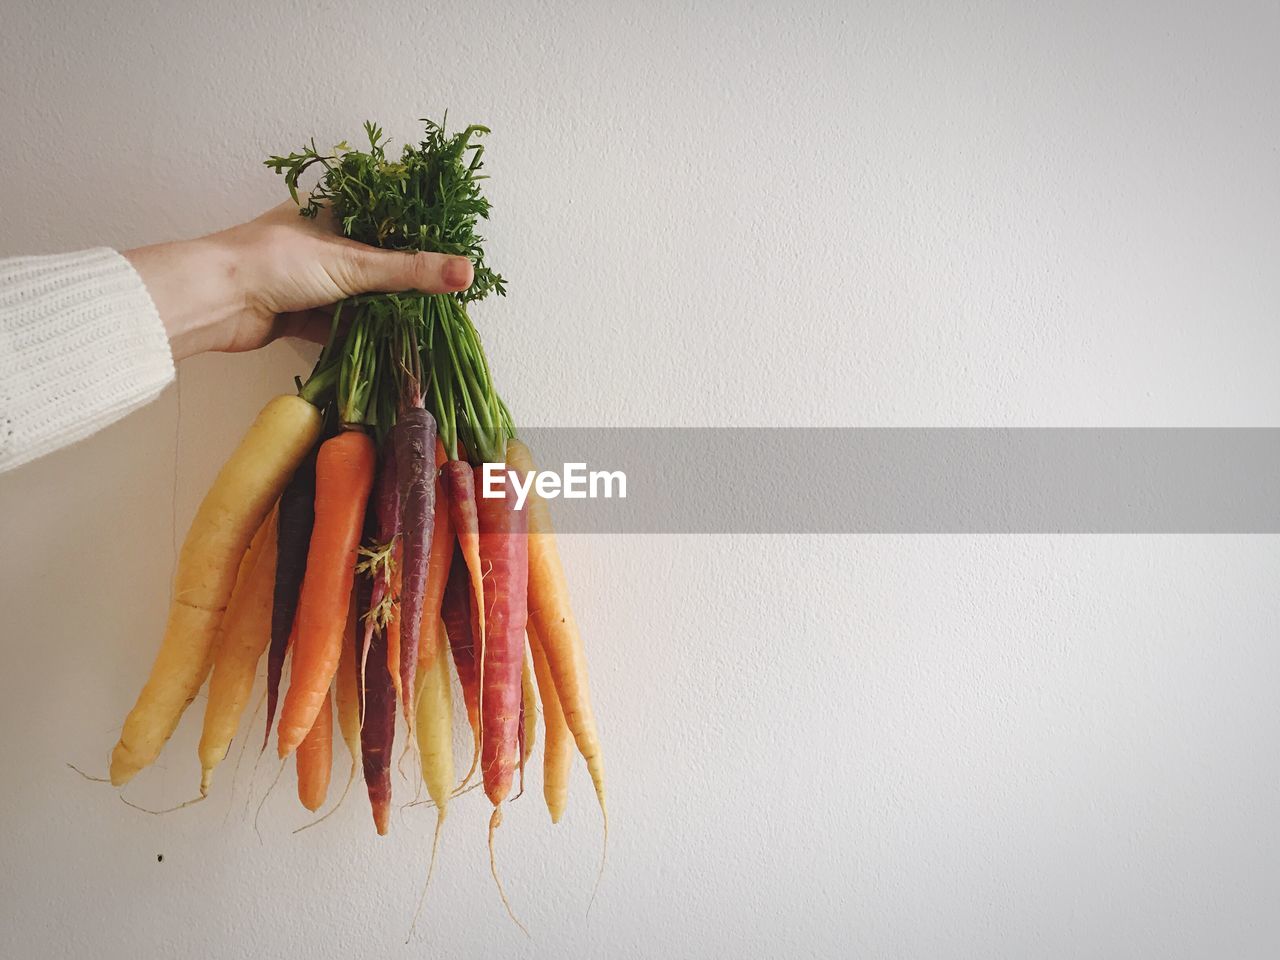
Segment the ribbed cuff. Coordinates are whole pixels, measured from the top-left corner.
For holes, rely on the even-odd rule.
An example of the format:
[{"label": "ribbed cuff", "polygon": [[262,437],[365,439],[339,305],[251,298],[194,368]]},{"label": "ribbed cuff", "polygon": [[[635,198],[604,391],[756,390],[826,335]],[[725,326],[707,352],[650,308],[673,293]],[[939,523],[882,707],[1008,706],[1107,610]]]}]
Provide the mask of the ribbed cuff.
[{"label": "ribbed cuff", "polygon": [[156,397],[174,377],[174,365],[165,330],[145,285],[130,263],[113,249],[99,248],[76,253],[0,260],[0,471],[10,469],[90,435]]}]

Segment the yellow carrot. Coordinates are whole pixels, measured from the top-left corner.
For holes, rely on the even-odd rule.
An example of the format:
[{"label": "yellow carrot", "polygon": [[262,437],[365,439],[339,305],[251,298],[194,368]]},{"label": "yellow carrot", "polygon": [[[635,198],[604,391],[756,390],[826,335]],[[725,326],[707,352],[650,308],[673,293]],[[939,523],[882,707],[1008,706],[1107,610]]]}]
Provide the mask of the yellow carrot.
[{"label": "yellow carrot", "polygon": [[450,659],[443,629],[435,629],[424,634],[437,644],[437,650],[429,660],[429,667],[420,677],[416,708],[417,739],[424,782],[432,799],[437,805],[439,816],[442,820],[454,785],[454,768],[452,748],[452,699],[448,670]]},{"label": "yellow carrot", "polygon": [[126,719],[111,758],[110,775],[113,785],[121,786],[154,761],[209,672],[216,635],[233,588],[239,564],[251,540],[304,456],[320,435],[321,413],[305,399],[291,395],[274,398],[266,405],[218,475],[199,508],[182,548],[174,580],[173,601],[161,647],[144,688]]},{"label": "yellow carrot", "polygon": [[252,689],[258,663],[270,639],[270,624],[275,572],[275,545],[277,513],[273,511],[256,535],[243,561],[219,634],[198,752],[202,768],[200,791],[202,796],[207,795],[215,768],[226,756]]},{"label": "yellow carrot", "polygon": [[537,722],[537,702],[530,656],[527,648],[522,665],[521,683],[522,689],[522,708],[521,753],[520,762],[522,779],[525,765],[532,754],[536,742]]},{"label": "yellow carrot", "polygon": [[335,684],[338,720],[342,736],[351,758],[351,780],[355,777],[360,757],[360,719],[355,644],[357,618],[354,594],[349,609],[348,621]]},{"label": "yellow carrot", "polygon": [[454,783],[454,766],[452,748],[452,697],[449,678],[449,647],[443,624],[435,623],[428,630],[425,622],[419,636],[428,639],[436,646],[425,657],[426,669],[417,673],[414,726],[416,730],[422,775],[429,794],[437,809],[437,817],[427,877],[414,919],[415,926],[423,905],[434,870],[442,829]]},{"label": "yellow carrot", "polygon": [[553,823],[559,823],[567,804],[568,782],[574,750],[574,740],[564,718],[548,663],[535,627],[530,624],[527,631],[544,721],[543,791],[545,801]]},{"label": "yellow carrot", "polygon": [[[569,600],[567,580],[562,567],[546,502],[533,489],[526,504],[528,515],[528,616],[542,644],[565,720],[587,765],[602,813],[607,817],[602,751],[589,698],[585,652]],[[507,468],[527,474],[535,469],[530,452],[520,441],[510,440],[507,449]]]}]

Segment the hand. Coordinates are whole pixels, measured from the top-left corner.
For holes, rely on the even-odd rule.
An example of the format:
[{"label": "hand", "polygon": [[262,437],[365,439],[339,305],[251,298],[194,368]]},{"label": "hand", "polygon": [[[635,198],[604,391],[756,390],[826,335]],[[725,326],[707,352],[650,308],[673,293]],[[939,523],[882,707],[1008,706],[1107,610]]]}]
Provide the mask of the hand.
[{"label": "hand", "polygon": [[356,293],[413,290],[425,293],[443,293],[464,290],[472,283],[472,266],[466,258],[430,253],[405,253],[382,250],[339,237],[331,217],[312,220],[300,216],[296,205],[289,201],[248,222],[205,237],[138,248],[124,253],[146,284],[167,331],[175,361],[206,351],[242,351],[255,349],[283,336],[301,337],[324,343],[333,312],[320,309]]}]

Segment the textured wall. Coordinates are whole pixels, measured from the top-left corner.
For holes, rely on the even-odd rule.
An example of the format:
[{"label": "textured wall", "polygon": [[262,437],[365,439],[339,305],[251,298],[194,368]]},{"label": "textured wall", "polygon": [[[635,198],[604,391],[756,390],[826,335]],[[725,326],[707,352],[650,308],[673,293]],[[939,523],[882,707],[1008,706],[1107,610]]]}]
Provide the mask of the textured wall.
[{"label": "textured wall", "polygon": [[[255,357],[203,357],[182,365],[179,391],[84,444],[0,479],[0,601],[5,668],[0,673],[0,925],[10,957],[506,956],[1265,957],[1280,951],[1280,726],[1277,703],[1280,543],[1265,537],[579,537],[564,545],[588,639],[610,770],[614,827],[609,866],[593,914],[584,916],[599,851],[598,822],[580,766],[566,824],[552,830],[535,795],[510,808],[498,847],[508,892],[534,937],[527,942],[504,917],[484,865],[484,804],[457,803],[418,948],[401,948],[425,868],[431,817],[407,809],[387,841],[374,837],[361,801],[310,832],[284,785],[252,816],[273,772],[267,763],[200,807],[149,818],[64,766],[100,771],[161,631],[175,535],[253,411],[306,365],[297,349],[281,344]],[[1279,8],[1272,2],[733,4],[144,3],[5,0],[0,38],[0,255],[138,243],[208,231],[255,213],[282,195],[260,158],[315,135],[322,144],[353,135],[367,116],[404,138],[423,112],[491,123],[492,259],[511,279],[511,297],[477,312],[507,398],[526,420],[551,424],[1274,425],[1280,422]],[[157,807],[189,796],[197,776],[190,719],[163,758],[127,795]]]}]

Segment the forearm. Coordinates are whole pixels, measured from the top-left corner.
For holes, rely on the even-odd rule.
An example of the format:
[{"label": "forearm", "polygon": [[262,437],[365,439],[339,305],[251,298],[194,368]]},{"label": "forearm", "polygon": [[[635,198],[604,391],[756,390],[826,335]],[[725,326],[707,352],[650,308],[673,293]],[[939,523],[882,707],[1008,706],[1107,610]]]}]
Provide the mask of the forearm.
[{"label": "forearm", "polygon": [[115,251],[101,248],[69,254],[0,260],[0,471],[10,469],[90,435],[154,398],[175,376],[166,332],[144,283],[129,262]]}]

